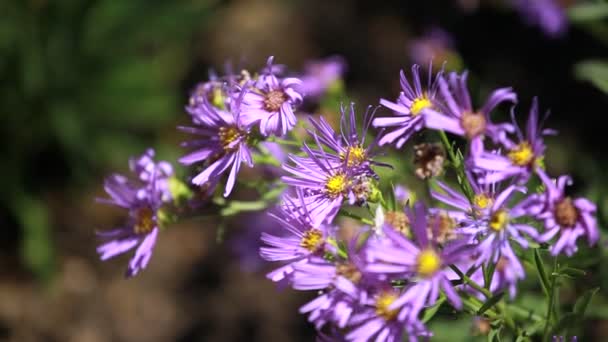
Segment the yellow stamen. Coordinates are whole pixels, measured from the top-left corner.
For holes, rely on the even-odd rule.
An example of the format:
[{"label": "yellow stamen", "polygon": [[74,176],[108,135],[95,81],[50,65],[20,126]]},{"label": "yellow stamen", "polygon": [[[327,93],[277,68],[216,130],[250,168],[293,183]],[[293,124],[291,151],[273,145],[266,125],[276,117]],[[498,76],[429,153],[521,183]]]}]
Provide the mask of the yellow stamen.
[{"label": "yellow stamen", "polygon": [[414,99],[410,107],[410,112],[412,116],[416,116],[424,109],[432,107],[432,104],[430,100],[423,95],[423,96]]},{"label": "yellow stamen", "polygon": [[490,220],[489,225],[491,229],[498,232],[504,229],[508,223],[509,219],[508,213],[504,210],[500,210],[492,214]]},{"label": "yellow stamen", "polygon": [[300,242],[300,246],[306,249],[311,252],[316,252],[320,247],[323,241],[323,235],[320,230],[315,228],[311,228],[305,232]]},{"label": "yellow stamen", "polygon": [[336,197],[342,194],[346,190],[347,184],[347,179],[346,175],[342,173],[338,173],[328,178],[325,185],[325,189],[328,195],[332,197]]},{"label": "yellow stamen", "polygon": [[417,260],[418,274],[424,277],[428,277],[433,275],[434,273],[438,271],[441,266],[441,260],[438,254],[434,250],[429,248],[421,251],[418,255]]},{"label": "yellow stamen", "polygon": [[230,147],[230,144],[236,140],[238,137],[239,139],[240,134],[239,130],[235,127],[220,127],[219,132],[219,136],[220,142],[223,148],[227,151],[232,149],[235,147]]},{"label": "yellow stamen", "polygon": [[396,318],[398,313],[398,309],[389,310],[389,308],[398,297],[396,293],[390,292],[383,292],[377,297],[376,302],[376,314],[381,317],[387,321],[392,320]]},{"label": "yellow stamen", "polygon": [[519,144],[508,152],[508,156],[514,165],[521,166],[525,166],[530,165],[534,158],[534,153],[530,144],[526,141]]},{"label": "yellow stamen", "polygon": [[483,194],[479,194],[475,195],[473,200],[475,205],[480,209],[485,209],[490,206],[493,202],[493,199],[485,194],[481,193]]},{"label": "yellow stamen", "polygon": [[134,232],[137,234],[146,234],[152,231],[155,226],[154,215],[154,211],[147,207],[138,209],[136,216],[136,222],[134,226]]},{"label": "yellow stamen", "polygon": [[366,153],[365,149],[357,145],[356,145],[354,146],[349,147],[347,152],[342,152],[340,153],[340,157],[343,161],[346,157],[346,154],[348,154],[347,167],[357,166],[363,163],[366,159]]}]

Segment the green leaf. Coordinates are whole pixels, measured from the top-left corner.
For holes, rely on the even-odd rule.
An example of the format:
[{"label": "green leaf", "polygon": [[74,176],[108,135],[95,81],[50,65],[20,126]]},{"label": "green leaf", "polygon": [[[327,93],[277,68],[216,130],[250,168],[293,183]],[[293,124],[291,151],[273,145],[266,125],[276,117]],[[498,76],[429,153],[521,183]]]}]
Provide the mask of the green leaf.
[{"label": "green leaf", "polygon": [[550,295],[549,288],[550,290],[550,283],[545,270],[543,262],[538,249],[534,249],[534,260],[538,273],[538,274],[543,291],[547,297]]},{"label": "green leaf", "polygon": [[435,315],[441,306],[446,300],[446,297],[442,295],[442,297],[432,306],[425,310],[422,320],[423,323],[426,323],[432,319]]},{"label": "green leaf", "polygon": [[605,93],[608,93],[608,61],[604,60],[587,60],[579,63],[575,65],[574,69],[574,73],[576,77],[580,80],[589,81],[596,87]]},{"label": "green leaf", "polygon": [[598,2],[594,3],[581,3],[570,7],[567,12],[569,17],[571,21],[575,22],[598,21],[604,19],[608,17],[608,3],[601,3]]},{"label": "green leaf", "polygon": [[551,330],[551,332],[549,336],[555,335],[575,325],[579,322],[579,316],[574,313],[570,312],[563,315],[560,319]]},{"label": "green leaf", "polygon": [[577,300],[575,304],[572,312],[578,315],[582,318],[583,317],[590,302],[594,295],[598,292],[599,288],[600,287],[597,287],[587,291],[584,295]]},{"label": "green leaf", "polygon": [[505,292],[501,292],[497,294],[488,299],[481,307],[477,312],[477,315],[481,315],[485,313],[487,310],[491,308],[503,298]]}]

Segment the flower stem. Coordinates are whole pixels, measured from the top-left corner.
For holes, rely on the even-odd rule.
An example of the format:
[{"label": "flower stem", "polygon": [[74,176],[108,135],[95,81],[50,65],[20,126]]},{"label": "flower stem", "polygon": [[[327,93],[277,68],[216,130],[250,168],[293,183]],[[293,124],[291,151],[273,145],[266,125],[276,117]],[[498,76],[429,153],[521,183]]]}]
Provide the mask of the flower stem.
[{"label": "flower stem", "polygon": [[469,285],[476,290],[480,292],[485,296],[483,297],[489,298],[492,296],[491,292],[487,289],[478,284],[469,277],[454,265],[450,265],[450,268],[456,272],[463,282]]},{"label": "flower stem", "polygon": [[[548,288],[549,301],[547,306],[547,310],[546,319],[543,335],[543,341],[550,341],[549,333],[549,329],[552,319],[552,314],[554,310],[555,294],[555,289],[556,277],[551,274],[551,282],[549,290]],[[557,256],[554,259],[553,273],[557,272]]]},{"label": "flower stem", "polygon": [[452,166],[456,173],[458,182],[463,192],[471,204],[473,204],[474,192],[469,183],[466,176],[462,158],[462,155],[455,153],[453,147],[444,131],[439,131],[439,135],[441,139],[443,145],[446,150]]},{"label": "flower stem", "polygon": [[289,140],[282,139],[275,137],[271,137],[266,140],[267,142],[271,142],[286,146],[302,147],[300,146],[302,146],[301,142]]}]

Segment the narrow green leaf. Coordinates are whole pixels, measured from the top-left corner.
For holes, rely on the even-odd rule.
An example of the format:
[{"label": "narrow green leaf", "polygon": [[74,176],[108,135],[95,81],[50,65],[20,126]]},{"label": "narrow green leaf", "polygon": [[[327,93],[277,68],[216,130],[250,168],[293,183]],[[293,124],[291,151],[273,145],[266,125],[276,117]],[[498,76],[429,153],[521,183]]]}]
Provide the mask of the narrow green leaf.
[{"label": "narrow green leaf", "polygon": [[442,295],[442,297],[432,306],[425,310],[422,320],[423,323],[426,323],[432,319],[438,311],[442,304],[446,301],[446,297]]},{"label": "narrow green leaf", "polygon": [[594,295],[598,292],[599,288],[600,287],[597,287],[590,290],[586,291],[584,295],[577,300],[575,304],[572,312],[578,315],[582,318],[583,317],[590,302]]},{"label": "narrow green leaf", "polygon": [[487,310],[491,308],[503,298],[505,292],[501,292],[497,294],[488,299],[481,307],[477,312],[477,315],[481,315],[485,313]]},{"label": "narrow green leaf", "polygon": [[231,201],[226,208],[224,208],[220,211],[221,216],[231,216],[241,212],[250,211],[257,211],[265,209],[269,204],[264,201],[254,201],[250,202],[242,201]]},{"label": "narrow green leaf", "polygon": [[538,249],[534,249],[534,260],[536,267],[538,271],[538,274],[543,291],[548,298],[550,294],[549,290],[550,286],[550,284],[549,279],[548,279],[540,253]]},{"label": "narrow green leaf", "polygon": [[339,213],[337,214],[339,215],[357,220],[365,224],[374,225],[374,222],[371,220],[367,218],[365,218],[361,216],[348,211],[344,209],[340,209]]},{"label": "narrow green leaf", "polygon": [[549,336],[552,336],[557,334],[571,327],[576,325],[579,321],[578,317],[580,317],[574,313],[570,312],[563,315],[560,319],[553,327],[550,332]]}]

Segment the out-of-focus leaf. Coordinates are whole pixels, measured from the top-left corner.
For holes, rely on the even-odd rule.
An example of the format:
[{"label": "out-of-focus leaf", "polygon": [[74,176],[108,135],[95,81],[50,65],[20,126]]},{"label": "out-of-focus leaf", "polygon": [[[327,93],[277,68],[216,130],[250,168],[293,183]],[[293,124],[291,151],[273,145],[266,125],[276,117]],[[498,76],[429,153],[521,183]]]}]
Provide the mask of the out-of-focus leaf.
[{"label": "out-of-focus leaf", "polygon": [[436,303],[432,306],[426,309],[423,315],[422,322],[426,323],[432,319],[435,315],[441,306],[446,300],[446,296],[442,296],[442,297],[438,299]]},{"label": "out-of-focus leaf", "polygon": [[596,288],[589,290],[582,295],[576,302],[573,309],[573,313],[577,314],[578,315],[582,318],[583,317],[590,302],[594,295],[598,292],[599,288]]},{"label": "out-of-focus leaf", "polygon": [[550,283],[546,273],[542,259],[542,258],[538,249],[534,249],[534,260],[537,270],[541,285],[544,292],[548,297],[549,295]]},{"label": "out-of-focus leaf", "polygon": [[577,4],[569,8],[567,13],[571,21],[576,22],[598,21],[608,17],[608,3],[594,2],[596,3],[583,3]]},{"label": "out-of-focus leaf", "polygon": [[485,313],[486,311],[492,307],[502,299],[504,295],[504,292],[499,292],[501,293],[496,294],[488,299],[480,308],[477,312],[477,315],[481,315]]},{"label": "out-of-focus leaf", "polygon": [[257,211],[265,209],[270,204],[267,202],[262,200],[260,201],[253,201],[249,202],[241,201],[230,201],[227,207],[221,210],[220,214],[223,216],[231,216],[241,212],[248,211]]},{"label": "out-of-focus leaf", "polygon": [[608,93],[608,61],[604,60],[589,60],[578,63],[574,68],[575,75],[578,79],[588,81],[595,85],[597,88],[606,93]]},{"label": "out-of-focus leaf", "polygon": [[42,281],[49,281],[54,273],[55,267],[54,253],[50,233],[50,226],[47,207],[39,200],[22,196],[15,200],[15,210],[23,230],[23,238],[21,248],[22,257],[29,269]]}]

